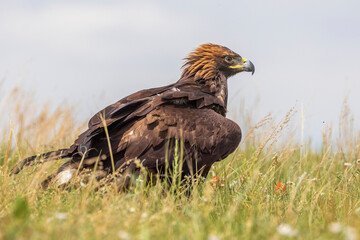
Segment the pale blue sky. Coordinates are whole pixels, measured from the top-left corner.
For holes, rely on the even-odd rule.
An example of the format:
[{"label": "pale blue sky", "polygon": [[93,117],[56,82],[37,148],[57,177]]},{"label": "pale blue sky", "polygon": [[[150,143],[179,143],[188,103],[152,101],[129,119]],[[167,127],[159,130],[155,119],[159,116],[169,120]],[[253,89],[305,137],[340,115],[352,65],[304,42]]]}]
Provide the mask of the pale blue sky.
[{"label": "pale blue sky", "polygon": [[[231,102],[229,117],[239,104],[241,98],[246,99],[244,111],[250,107],[258,119],[270,112],[280,117],[297,102],[304,105],[306,121],[306,135],[319,139],[324,123],[336,122],[345,96],[349,93],[349,104],[356,118],[360,119],[360,13],[360,1],[336,1],[328,0],[306,1],[219,1],[203,0],[195,1],[0,1],[0,77],[5,79],[4,91],[18,85],[34,93],[40,102],[51,98],[56,104],[64,101],[76,103],[83,110],[79,112],[79,119],[85,120],[102,108],[137,90],[165,85],[178,80],[183,57],[201,43],[211,42],[227,46],[253,62],[257,68],[254,77],[247,73],[240,74],[229,80],[229,90]],[[258,105],[253,104],[259,99]]]}]

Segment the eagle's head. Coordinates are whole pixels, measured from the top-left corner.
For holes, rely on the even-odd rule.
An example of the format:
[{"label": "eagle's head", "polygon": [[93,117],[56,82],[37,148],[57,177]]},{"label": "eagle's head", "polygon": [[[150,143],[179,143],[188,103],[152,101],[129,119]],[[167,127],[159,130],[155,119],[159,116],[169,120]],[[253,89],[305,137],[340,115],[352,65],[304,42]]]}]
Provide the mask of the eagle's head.
[{"label": "eagle's head", "polygon": [[255,68],[252,62],[242,57],[238,54],[226,47],[214,44],[209,43],[207,44],[202,44],[192,52],[185,58],[185,62],[183,66],[183,71],[182,76],[190,77],[194,77],[195,80],[208,80],[216,78],[219,74],[223,74],[225,77],[229,77],[243,71],[250,72],[254,73]]}]

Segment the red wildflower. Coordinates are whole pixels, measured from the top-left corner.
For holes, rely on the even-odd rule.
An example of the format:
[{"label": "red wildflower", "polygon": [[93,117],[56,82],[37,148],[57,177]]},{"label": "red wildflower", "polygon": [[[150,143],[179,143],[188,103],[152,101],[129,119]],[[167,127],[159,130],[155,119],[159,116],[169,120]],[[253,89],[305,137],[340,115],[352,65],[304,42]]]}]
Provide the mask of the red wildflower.
[{"label": "red wildflower", "polygon": [[286,188],[286,184],[283,185],[280,181],[278,184],[279,185],[274,185],[275,190],[276,194],[282,193],[283,196],[285,193]]},{"label": "red wildflower", "polygon": [[224,186],[224,180],[219,177],[218,175],[214,175],[211,181],[210,180],[210,184],[214,187],[219,186],[222,186],[220,187]]}]

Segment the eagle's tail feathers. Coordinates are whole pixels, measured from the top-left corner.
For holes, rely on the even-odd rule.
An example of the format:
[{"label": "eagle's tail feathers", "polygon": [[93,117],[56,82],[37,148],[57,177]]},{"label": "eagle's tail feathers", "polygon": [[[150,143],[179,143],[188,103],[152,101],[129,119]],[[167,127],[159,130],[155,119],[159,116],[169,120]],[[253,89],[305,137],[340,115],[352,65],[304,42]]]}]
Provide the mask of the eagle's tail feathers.
[{"label": "eagle's tail feathers", "polygon": [[69,157],[68,149],[59,149],[59,150],[43,153],[39,155],[35,155],[24,159],[17,164],[13,167],[10,173],[10,175],[13,175],[19,173],[23,168],[24,167],[29,165],[33,163],[35,160],[40,159],[45,161],[54,160],[65,158]]}]

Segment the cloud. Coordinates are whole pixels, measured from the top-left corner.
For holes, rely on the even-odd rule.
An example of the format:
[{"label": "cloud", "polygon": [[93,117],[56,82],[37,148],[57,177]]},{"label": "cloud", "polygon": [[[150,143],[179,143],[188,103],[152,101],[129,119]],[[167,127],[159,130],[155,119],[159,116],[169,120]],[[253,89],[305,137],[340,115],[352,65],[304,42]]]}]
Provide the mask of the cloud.
[{"label": "cloud", "polygon": [[10,9],[0,15],[0,34],[6,38],[1,41],[14,40],[19,43],[24,42],[29,45],[32,44],[41,44],[66,47],[79,46],[77,43],[85,44],[93,39],[101,38],[101,33],[110,30],[122,31],[124,35],[129,31],[140,33],[143,35],[150,34],[153,28],[158,25],[165,22],[166,16],[158,6],[146,3],[127,3],[105,4],[83,3],[58,3],[31,9],[27,8],[14,9]]},{"label": "cloud", "polygon": [[[357,65],[360,35],[355,29],[360,23],[360,18],[356,10],[359,4],[355,1],[346,4],[336,1],[308,1],[296,2],[280,1],[276,4],[272,1],[268,2],[210,1],[201,0],[196,2],[104,1],[68,1],[54,2],[34,1],[30,3],[25,1],[2,2],[0,10],[0,78],[5,77],[7,89],[20,84],[31,91],[36,91],[40,99],[52,98],[59,102],[68,99],[72,102],[81,102],[80,107],[88,110],[80,116],[85,118],[105,106],[139,89],[160,86],[176,81],[180,75],[181,58],[200,43],[211,42],[225,45],[238,52],[254,62],[258,72],[253,76],[242,74],[229,80],[229,91],[232,102],[230,109],[236,109],[241,98],[246,98],[246,108],[252,109],[260,117],[270,112],[281,114],[286,112],[296,101],[303,103],[308,121],[317,124],[310,132],[319,131],[322,121],[332,121],[338,118],[341,103],[348,92],[353,91],[348,102],[355,113],[360,113],[358,103],[360,99],[355,93],[360,91],[358,82],[360,73]],[[251,105],[260,95],[260,103],[255,107]],[[233,96],[240,91],[237,98]]]}]

